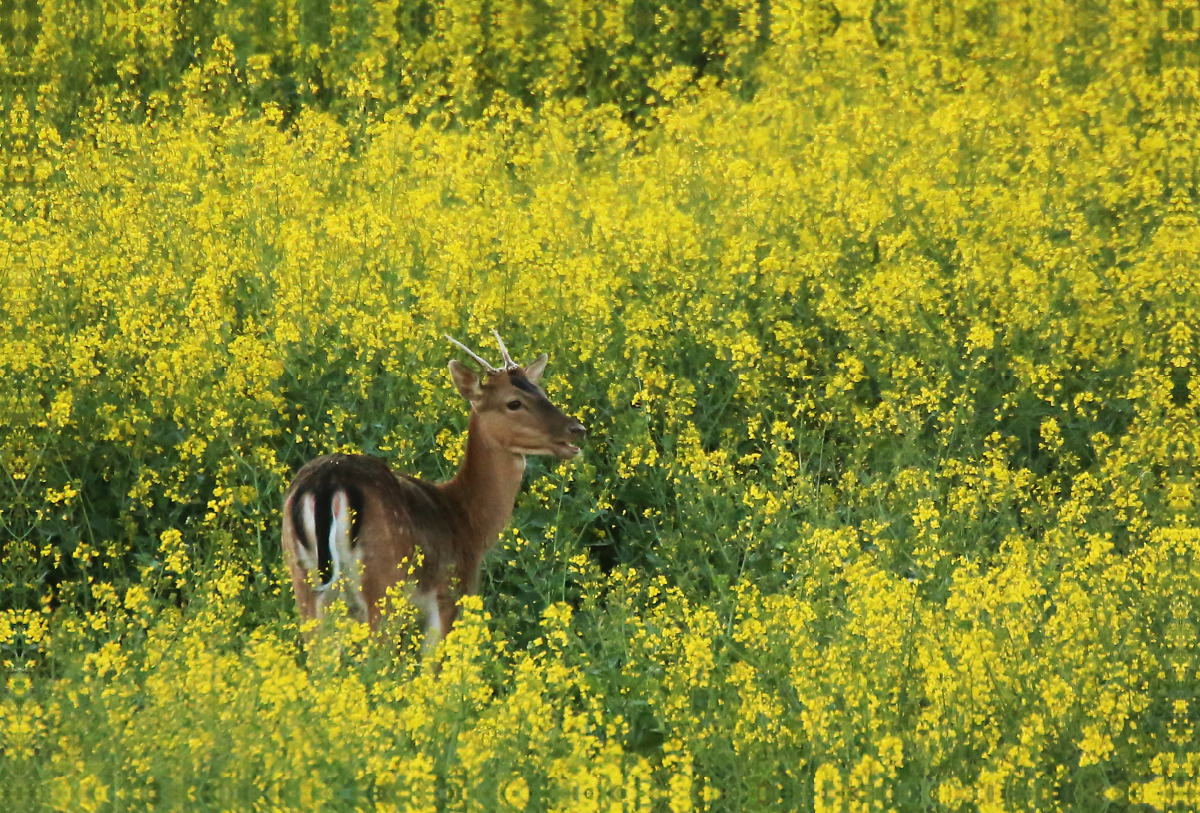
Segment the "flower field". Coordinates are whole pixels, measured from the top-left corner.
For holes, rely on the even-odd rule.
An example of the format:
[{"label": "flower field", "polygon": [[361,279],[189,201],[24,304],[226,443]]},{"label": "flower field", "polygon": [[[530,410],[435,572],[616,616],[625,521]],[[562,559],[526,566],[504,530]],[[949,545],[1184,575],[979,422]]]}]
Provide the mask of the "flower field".
[{"label": "flower field", "polygon": [[[1200,479],[1200,12],[1180,0],[1113,2],[610,0],[428,0],[33,0],[0,8],[3,187],[0,220],[0,791],[12,811],[839,811],[1182,810],[1200,807]],[[428,480],[451,477],[462,457],[468,412],[447,376],[451,333],[491,357],[494,326],[520,361],[548,352],[547,394],[590,429],[581,457],[567,463],[532,457],[513,517],[449,638],[422,657],[412,614],[397,613],[377,638],[343,618],[305,650],[279,543],[282,493],[300,465],[326,451],[367,452]]]}]

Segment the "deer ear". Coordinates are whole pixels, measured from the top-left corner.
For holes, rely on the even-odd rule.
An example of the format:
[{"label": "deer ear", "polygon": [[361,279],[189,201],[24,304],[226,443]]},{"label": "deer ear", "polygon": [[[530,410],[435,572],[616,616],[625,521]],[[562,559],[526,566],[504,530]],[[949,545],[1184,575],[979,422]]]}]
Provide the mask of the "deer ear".
[{"label": "deer ear", "polygon": [[532,383],[536,385],[539,381],[543,374],[548,361],[548,355],[543,353],[534,361],[524,368],[525,377]]},{"label": "deer ear", "polygon": [[479,377],[472,369],[456,360],[450,360],[449,365],[449,372],[457,390],[462,397],[473,404],[483,397],[483,393]]}]

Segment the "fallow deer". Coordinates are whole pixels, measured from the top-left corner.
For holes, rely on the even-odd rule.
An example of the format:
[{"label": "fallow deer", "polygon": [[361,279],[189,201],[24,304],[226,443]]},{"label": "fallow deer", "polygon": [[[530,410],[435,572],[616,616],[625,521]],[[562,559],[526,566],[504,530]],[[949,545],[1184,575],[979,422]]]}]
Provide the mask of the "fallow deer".
[{"label": "fallow deer", "polygon": [[498,369],[452,337],[446,336],[483,366],[483,377],[454,359],[448,368],[456,389],[472,406],[465,455],[458,473],[447,482],[434,484],[392,471],[382,459],[365,455],[328,454],[311,461],[299,471],[286,493],[283,511],[283,548],[300,614],[303,620],[318,619],[339,596],[345,600],[350,616],[378,628],[389,588],[402,582],[405,594],[425,617],[426,645],[435,644],[448,632],[456,616],[458,595],[477,592],[481,560],[510,519],[529,455],[546,455],[566,459],[576,457],[585,428],[553,405],[538,385],[549,357],[544,353],[524,368],[513,361],[498,332],[494,331],[505,365]]}]

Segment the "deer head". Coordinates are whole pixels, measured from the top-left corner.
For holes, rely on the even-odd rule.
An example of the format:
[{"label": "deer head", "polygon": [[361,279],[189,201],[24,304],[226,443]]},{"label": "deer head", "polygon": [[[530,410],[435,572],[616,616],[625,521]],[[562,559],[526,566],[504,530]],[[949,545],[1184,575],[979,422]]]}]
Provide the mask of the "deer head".
[{"label": "deer head", "polygon": [[515,455],[549,455],[564,459],[575,457],[581,451],[576,443],[585,433],[585,427],[553,405],[538,385],[549,358],[544,353],[528,365],[522,366],[513,361],[498,333],[493,330],[504,360],[504,368],[497,368],[451,337],[446,337],[471,355],[485,369],[482,377],[469,367],[455,360],[449,362],[449,371],[457,391],[471,404],[474,421],[488,440]]}]

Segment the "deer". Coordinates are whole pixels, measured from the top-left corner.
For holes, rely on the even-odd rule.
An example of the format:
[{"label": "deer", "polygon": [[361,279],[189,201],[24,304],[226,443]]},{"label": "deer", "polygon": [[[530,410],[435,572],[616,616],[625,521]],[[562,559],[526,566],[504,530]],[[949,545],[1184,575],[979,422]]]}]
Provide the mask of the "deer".
[{"label": "deer", "polygon": [[388,590],[397,585],[424,618],[426,649],[432,648],[448,633],[456,618],[459,596],[478,592],[481,562],[509,522],[530,454],[566,459],[577,457],[585,427],[553,405],[539,385],[549,357],[544,352],[525,367],[514,362],[499,333],[493,329],[503,360],[503,368],[494,367],[464,344],[445,336],[483,367],[480,374],[457,360],[449,361],[449,375],[457,391],[471,406],[465,455],[455,476],[437,484],[393,471],[382,458],[361,454],[328,454],[309,461],[297,473],[285,494],[282,516],[282,546],[301,620],[319,620],[340,597],[345,602],[348,616],[377,631],[384,614]]}]

